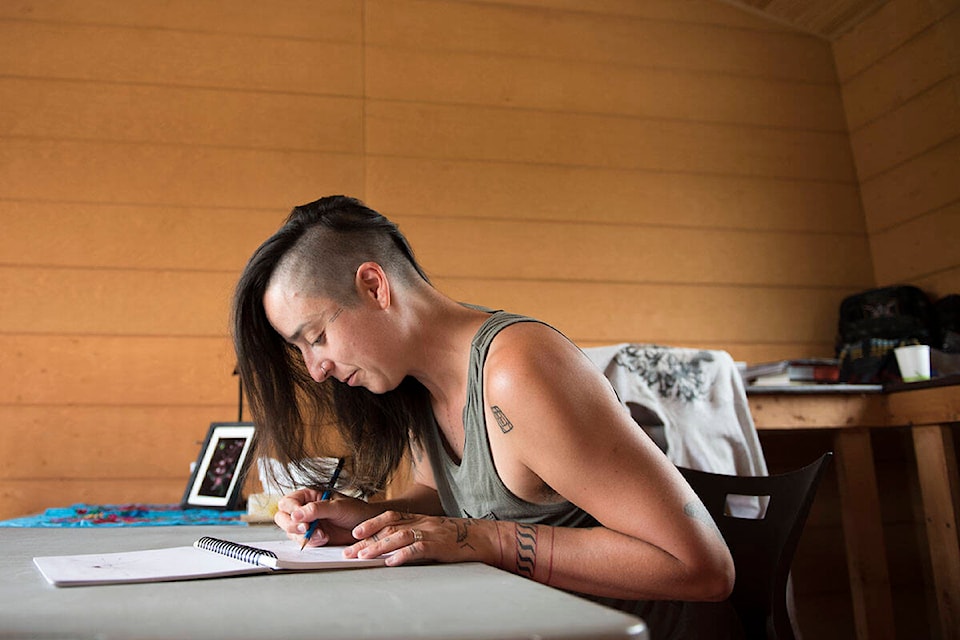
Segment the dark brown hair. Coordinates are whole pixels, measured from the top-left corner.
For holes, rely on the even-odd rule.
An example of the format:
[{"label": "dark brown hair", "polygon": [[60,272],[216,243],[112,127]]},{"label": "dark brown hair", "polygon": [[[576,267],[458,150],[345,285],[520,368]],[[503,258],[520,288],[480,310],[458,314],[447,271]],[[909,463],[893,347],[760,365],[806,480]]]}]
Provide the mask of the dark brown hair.
[{"label": "dark brown hair", "polygon": [[262,298],[278,269],[294,273],[299,285],[346,306],[356,303],[354,274],[361,263],[374,260],[393,276],[402,279],[417,278],[429,282],[396,224],[354,198],[332,195],[294,208],[283,226],[258,248],[248,262],[237,284],[232,310],[233,336],[239,371],[256,426],[257,455],[269,455],[313,478],[316,483],[324,482],[311,458],[328,439],[324,435],[334,427],[351,451],[352,487],[368,495],[382,490],[408,450],[410,438],[419,439],[430,407],[425,388],[413,378],[406,378],[395,390],[380,394],[344,385],[331,378],[319,384],[311,378],[297,349],[286,342],[267,321]]}]

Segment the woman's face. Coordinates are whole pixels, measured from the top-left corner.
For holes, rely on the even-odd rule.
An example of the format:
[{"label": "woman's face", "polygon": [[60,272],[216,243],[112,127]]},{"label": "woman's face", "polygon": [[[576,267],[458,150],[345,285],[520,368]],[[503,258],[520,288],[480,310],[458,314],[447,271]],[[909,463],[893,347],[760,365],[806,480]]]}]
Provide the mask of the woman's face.
[{"label": "woman's face", "polygon": [[298,349],[312,378],[320,383],[331,377],[350,386],[361,386],[375,393],[382,393],[397,387],[405,375],[399,362],[395,362],[396,344],[391,348],[390,329],[388,315],[373,293],[362,291],[357,302],[347,307],[327,298],[307,295],[281,276],[268,286],[263,299],[264,310],[271,325],[286,341]]}]

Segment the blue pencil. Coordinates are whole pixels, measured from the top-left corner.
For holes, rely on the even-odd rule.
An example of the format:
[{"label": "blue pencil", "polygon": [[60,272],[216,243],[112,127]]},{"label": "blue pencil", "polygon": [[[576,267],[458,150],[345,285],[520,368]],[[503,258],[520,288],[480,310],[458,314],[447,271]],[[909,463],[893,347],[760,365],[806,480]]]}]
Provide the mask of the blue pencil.
[{"label": "blue pencil", "polygon": [[[321,496],[321,501],[329,500],[335,487],[345,463],[345,458],[340,458],[336,468],[333,473],[327,487]],[[303,550],[317,529],[320,521],[315,519],[309,526],[305,534],[303,542],[300,549]]]}]

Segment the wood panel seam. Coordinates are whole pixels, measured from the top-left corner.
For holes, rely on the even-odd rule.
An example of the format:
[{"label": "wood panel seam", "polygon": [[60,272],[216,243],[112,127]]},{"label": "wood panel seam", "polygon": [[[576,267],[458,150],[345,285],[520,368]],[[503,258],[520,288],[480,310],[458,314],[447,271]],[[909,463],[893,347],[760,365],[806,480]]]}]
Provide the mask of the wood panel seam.
[{"label": "wood panel seam", "polygon": [[881,171],[871,176],[860,181],[861,185],[877,181],[886,175],[914,161],[953,143],[960,140],[960,133],[957,133],[927,148],[922,151],[912,155]]},{"label": "wood panel seam", "polygon": [[841,86],[845,86],[852,81],[887,59],[891,58],[907,45],[919,39],[932,30],[936,28],[940,23],[952,18],[956,14],[960,11],[960,5],[958,7],[942,16],[916,32],[906,39],[902,41],[895,47],[883,53],[866,65],[854,73],[840,81]]}]

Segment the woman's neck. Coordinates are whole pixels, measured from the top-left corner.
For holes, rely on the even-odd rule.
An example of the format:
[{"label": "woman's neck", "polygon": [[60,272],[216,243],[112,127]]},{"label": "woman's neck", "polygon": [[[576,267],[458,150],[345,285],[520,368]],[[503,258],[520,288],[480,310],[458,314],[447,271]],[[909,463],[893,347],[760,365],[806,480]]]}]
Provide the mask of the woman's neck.
[{"label": "woman's neck", "polygon": [[415,351],[410,354],[412,366],[409,374],[415,377],[426,387],[435,403],[448,404],[451,399],[462,396],[466,385],[472,341],[483,322],[489,317],[488,313],[464,306],[438,293],[430,297],[429,304],[417,304],[413,323],[411,345]]}]

